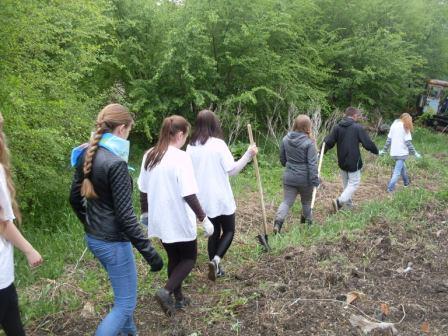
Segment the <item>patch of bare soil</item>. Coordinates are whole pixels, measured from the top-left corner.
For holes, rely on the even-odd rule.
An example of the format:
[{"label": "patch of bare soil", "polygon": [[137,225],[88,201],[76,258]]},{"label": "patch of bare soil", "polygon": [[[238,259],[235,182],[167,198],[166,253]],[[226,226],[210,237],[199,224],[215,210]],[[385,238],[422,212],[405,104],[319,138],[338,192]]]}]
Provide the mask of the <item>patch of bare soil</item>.
[{"label": "patch of bare soil", "polygon": [[[444,205],[428,205],[424,211],[414,216],[411,223],[393,223],[375,217],[363,232],[343,234],[337,241],[327,241],[308,247],[295,247],[287,250],[279,256],[264,254],[256,261],[238,259],[225,261],[227,276],[212,284],[206,277],[206,265],[200,264],[196,267],[194,280],[187,283],[183,292],[192,299],[192,305],[172,318],[164,317],[153,297],[140,295],[135,317],[140,336],[151,335],[339,335],[364,335],[360,329],[352,326],[349,321],[352,315],[360,315],[377,322],[393,322],[400,335],[448,335],[448,234],[447,223],[448,211]],[[107,309],[97,313],[88,306],[77,312],[61,312],[33,324],[28,331],[28,335],[91,335]],[[240,244],[254,245],[253,233],[262,221],[257,193],[248,193],[244,200],[239,200],[238,231],[233,249],[238,249]],[[357,195],[358,202],[384,197],[387,180],[382,171],[365,176]],[[320,191],[316,213],[317,222],[330,213],[330,200],[335,197],[341,188],[339,183],[327,183],[324,189]],[[419,176],[415,181],[415,185],[426,184],[431,177]],[[390,330],[380,331],[374,330],[368,335],[393,335]],[[277,205],[268,208],[269,219],[273,218]],[[292,225],[299,221],[296,213],[290,221]]]}]

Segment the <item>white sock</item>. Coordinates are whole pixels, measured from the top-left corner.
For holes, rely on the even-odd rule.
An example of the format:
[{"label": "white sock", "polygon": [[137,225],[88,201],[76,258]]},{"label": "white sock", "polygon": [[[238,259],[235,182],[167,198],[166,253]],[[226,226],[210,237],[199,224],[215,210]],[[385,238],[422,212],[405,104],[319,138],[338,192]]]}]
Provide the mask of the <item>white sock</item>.
[{"label": "white sock", "polygon": [[219,256],[215,255],[213,259],[216,263],[218,265],[220,263],[221,259]]}]

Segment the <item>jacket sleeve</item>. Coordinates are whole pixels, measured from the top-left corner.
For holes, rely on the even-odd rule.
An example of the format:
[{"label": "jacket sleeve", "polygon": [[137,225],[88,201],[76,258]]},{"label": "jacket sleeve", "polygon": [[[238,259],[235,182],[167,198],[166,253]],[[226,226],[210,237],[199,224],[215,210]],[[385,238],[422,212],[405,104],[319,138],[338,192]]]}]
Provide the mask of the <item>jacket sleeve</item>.
[{"label": "jacket sleeve", "polygon": [[307,154],[307,162],[310,180],[312,185],[315,187],[319,186],[318,168],[317,155],[317,151],[315,146],[313,142],[312,141],[308,147]]},{"label": "jacket sleeve", "polygon": [[132,182],[128,172],[127,164],[123,161],[119,161],[112,165],[109,170],[109,180],[114,204],[115,214],[125,234],[134,246],[150,265],[156,262],[159,257],[156,251],[149,240],[144,234],[139,224],[132,205]]},{"label": "jacket sleeve", "polygon": [[333,148],[337,141],[338,133],[338,125],[334,126],[331,132],[324,140],[325,144],[326,144],[324,152],[325,153],[332,148]]},{"label": "jacket sleeve", "polygon": [[81,188],[84,177],[83,171],[82,164],[78,164],[75,171],[71,187],[69,199],[71,206],[79,220],[84,224],[86,224],[86,210],[84,197],[81,194]]},{"label": "jacket sleeve", "polygon": [[379,153],[377,146],[374,143],[370,138],[366,131],[365,130],[362,126],[359,126],[358,131],[358,136],[359,140],[364,148],[374,154],[378,155]]},{"label": "jacket sleeve", "polygon": [[280,145],[280,152],[279,154],[280,158],[280,162],[283,167],[285,167],[287,161],[286,157],[286,153],[284,145],[284,142],[283,139]]}]

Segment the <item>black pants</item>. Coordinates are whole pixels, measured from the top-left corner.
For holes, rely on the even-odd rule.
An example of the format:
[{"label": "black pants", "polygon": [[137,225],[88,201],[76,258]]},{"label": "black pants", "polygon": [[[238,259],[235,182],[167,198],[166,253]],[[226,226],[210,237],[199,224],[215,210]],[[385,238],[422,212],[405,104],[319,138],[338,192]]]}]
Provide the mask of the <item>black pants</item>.
[{"label": "black pants", "polygon": [[20,318],[18,303],[18,298],[16,290],[14,284],[12,284],[8,287],[0,290],[0,324],[7,336],[24,336],[25,332]]},{"label": "black pants", "polygon": [[208,242],[208,251],[209,259],[212,260],[216,254],[222,259],[232,243],[235,232],[235,214],[230,215],[223,215],[216,217],[210,219],[214,226],[214,231],[213,235],[209,237]]},{"label": "black pants", "polygon": [[171,243],[162,243],[168,255],[168,280],[165,287],[170,293],[174,293],[175,299],[182,299],[182,283],[192,270],[196,262],[197,256],[197,240],[192,241]]}]

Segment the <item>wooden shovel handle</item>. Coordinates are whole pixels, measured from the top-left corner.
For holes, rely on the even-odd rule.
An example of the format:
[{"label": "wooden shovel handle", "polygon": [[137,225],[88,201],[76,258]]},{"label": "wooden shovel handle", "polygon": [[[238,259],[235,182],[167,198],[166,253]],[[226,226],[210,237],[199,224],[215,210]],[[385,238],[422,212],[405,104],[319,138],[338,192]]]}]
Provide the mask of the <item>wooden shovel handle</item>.
[{"label": "wooden shovel handle", "polygon": [[[325,142],[323,142],[322,147],[320,153],[319,161],[318,166],[318,177],[320,177],[320,173],[323,160],[324,153],[325,147]],[[317,191],[317,187],[314,187],[312,197],[311,205],[311,209],[313,209],[315,203]]]},{"label": "wooden shovel handle", "polygon": [[[267,232],[267,219],[264,200],[262,184],[260,174],[257,158],[256,154],[253,158],[258,187],[262,210],[263,220],[263,232],[266,236]],[[251,124],[247,125],[248,134],[250,142],[251,145],[255,144],[254,142]]]}]

